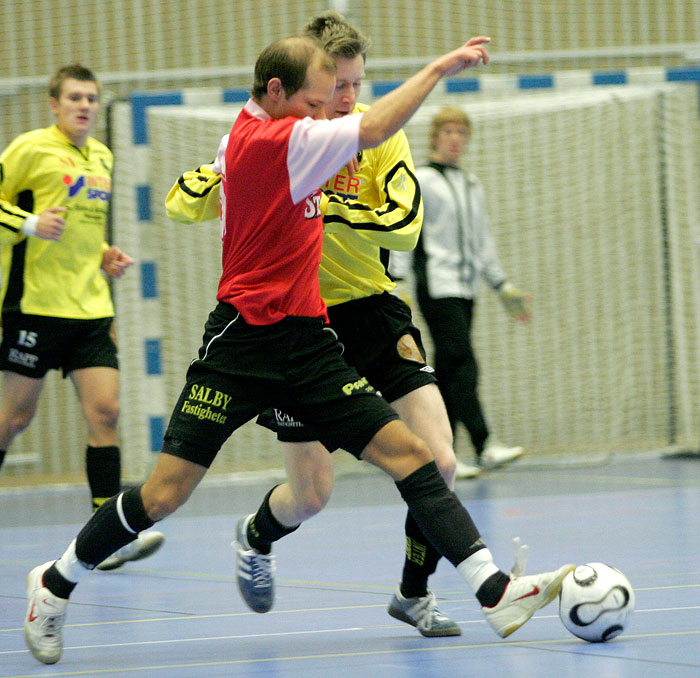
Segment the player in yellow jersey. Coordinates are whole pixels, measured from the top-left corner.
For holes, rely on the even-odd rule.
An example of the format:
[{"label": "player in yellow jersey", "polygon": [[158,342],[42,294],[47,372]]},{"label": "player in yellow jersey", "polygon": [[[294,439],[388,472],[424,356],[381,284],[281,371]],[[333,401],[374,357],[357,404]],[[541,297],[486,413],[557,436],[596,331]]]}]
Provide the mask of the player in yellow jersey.
[{"label": "player in yellow jersey", "polygon": [[[1,262],[2,343],[0,347],[0,368],[3,372],[3,396],[0,408],[0,465],[13,438],[27,427],[34,417],[48,369],[59,369],[73,381],[87,424],[86,468],[94,509],[120,490],[120,456],[117,427],[119,413],[117,348],[110,333],[115,312],[105,274],[119,279],[134,259],[104,241],[110,197],[113,156],[107,147],[89,135],[99,111],[99,85],[92,71],[76,63],[59,69],[49,83],[49,102],[57,124],[20,135],[0,154],[0,231],[3,243]],[[153,553],[163,542],[163,534],[151,531],[99,567],[109,569]]]},{"label": "player in yellow jersey", "polygon": [[[356,167],[341,171],[324,185],[324,243],[319,278],[331,325],[345,348],[344,357],[390,402],[413,432],[428,443],[447,485],[453,487],[456,463],[449,420],[431,367],[427,364],[418,329],[412,324],[410,308],[397,296],[390,293],[396,288],[386,269],[389,250],[411,250],[418,240],[423,216],[421,197],[406,136],[402,130],[379,146],[359,153]],[[331,456],[312,431],[283,412],[276,410],[264,413],[257,422],[275,431],[284,445],[288,480],[269,491],[258,511],[239,522],[237,533],[238,579],[242,595],[252,609],[264,613],[271,608],[274,594],[272,542],[295,530],[303,522],[319,512],[329,500],[334,480]],[[409,513],[406,520],[406,556],[402,580],[388,607],[389,615],[417,627],[424,636],[460,635],[460,626],[441,614],[426,582],[441,558]],[[331,11],[314,19],[304,31],[318,38],[336,62],[336,87],[329,118],[365,111],[368,107],[357,103],[369,41],[339,15]],[[218,217],[220,177],[215,163],[184,174],[171,189],[165,204],[170,217],[183,223]]]}]

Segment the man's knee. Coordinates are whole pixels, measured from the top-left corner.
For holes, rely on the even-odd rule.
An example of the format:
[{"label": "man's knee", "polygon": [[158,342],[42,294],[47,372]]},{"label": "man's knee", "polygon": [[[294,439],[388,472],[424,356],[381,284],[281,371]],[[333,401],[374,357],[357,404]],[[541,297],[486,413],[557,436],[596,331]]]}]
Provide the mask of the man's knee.
[{"label": "man's knee", "polygon": [[88,408],[89,416],[95,424],[109,428],[116,428],[120,413],[120,408],[118,400],[102,400],[94,403]]},{"label": "man's knee", "polygon": [[7,434],[12,438],[26,430],[36,414],[36,408],[27,408],[7,414],[4,418],[5,424]]},{"label": "man's knee", "polygon": [[404,477],[416,469],[434,460],[433,455],[429,447],[424,441],[413,434],[404,423],[398,420],[394,420],[382,428],[374,437],[364,451],[362,457],[386,471],[395,479]]},{"label": "man's knee", "polygon": [[165,486],[149,487],[144,486],[142,496],[145,510],[149,518],[155,522],[163,519],[174,512],[188,500],[189,493],[181,486],[170,484]]}]

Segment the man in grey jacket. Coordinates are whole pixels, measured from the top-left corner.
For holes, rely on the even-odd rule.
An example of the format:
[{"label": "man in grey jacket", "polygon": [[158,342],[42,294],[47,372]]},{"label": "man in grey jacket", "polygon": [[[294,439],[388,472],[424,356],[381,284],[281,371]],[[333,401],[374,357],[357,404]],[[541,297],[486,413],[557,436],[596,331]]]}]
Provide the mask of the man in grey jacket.
[{"label": "man in grey jacket", "polygon": [[[526,321],[530,319],[529,295],[517,289],[508,281],[499,261],[486,216],[484,190],[474,175],[459,168],[459,162],[471,132],[469,117],[458,107],[445,107],[436,114],[431,123],[431,154],[429,164],[416,171],[424,202],[424,225],[416,250],[409,253],[392,253],[392,271],[400,278],[412,269],[418,303],[431,333],[435,349],[435,369],[453,430],[461,422],[469,432],[479,467],[492,468],[513,461],[524,453],[522,446],[509,447],[491,438],[478,396],[478,367],[470,338],[473,310],[480,276],[500,295],[508,314],[516,320]],[[473,468],[459,461],[456,478],[474,476]]]}]

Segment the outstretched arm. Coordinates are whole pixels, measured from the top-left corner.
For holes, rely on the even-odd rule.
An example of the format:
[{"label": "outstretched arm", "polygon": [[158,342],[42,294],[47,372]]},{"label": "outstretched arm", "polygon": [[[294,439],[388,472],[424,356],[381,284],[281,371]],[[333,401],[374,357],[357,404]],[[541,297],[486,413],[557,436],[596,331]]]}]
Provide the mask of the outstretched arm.
[{"label": "outstretched arm", "polygon": [[396,89],[375,102],[369,110],[364,113],[360,126],[359,145],[360,150],[377,146],[399,130],[410,118],[441,78],[455,75],[466,69],[476,67],[481,63],[488,64],[489,56],[483,45],[490,42],[490,38],[479,36],[471,39],[459,48],[440,57],[429,64]]}]

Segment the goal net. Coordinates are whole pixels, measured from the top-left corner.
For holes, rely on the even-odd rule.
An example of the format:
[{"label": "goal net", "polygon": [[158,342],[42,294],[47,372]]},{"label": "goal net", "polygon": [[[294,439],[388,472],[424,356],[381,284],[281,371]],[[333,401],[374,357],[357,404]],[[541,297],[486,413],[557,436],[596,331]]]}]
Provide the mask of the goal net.
[{"label": "goal net", "polygon": [[[491,224],[501,260],[514,283],[533,294],[534,317],[528,325],[510,323],[494,294],[484,286],[477,305],[474,335],[480,366],[480,390],[488,420],[497,438],[526,446],[531,460],[570,459],[585,461],[613,453],[666,450],[698,445],[700,430],[694,394],[700,393],[700,204],[698,187],[700,148],[697,89],[670,85],[655,87],[592,88],[570,92],[517,95],[496,100],[458,95],[422,107],[406,127],[416,163],[426,161],[429,118],[445,103],[462,106],[475,125],[465,164],[480,177],[485,187]],[[151,239],[158,272],[164,399],[171,408],[183,385],[186,368],[198,349],[206,316],[213,307],[220,268],[220,235],[218,222],[185,226],[168,221],[162,201],[180,172],[212,160],[221,136],[229,131],[239,106],[180,106],[149,109],[148,118],[153,215]],[[251,423],[228,442],[212,470],[225,473],[282,467],[282,457],[271,433]],[[122,397],[124,435],[137,431],[146,406],[139,363],[123,363],[123,381],[137,388]],[[137,341],[128,335],[143,311],[129,305],[128,295],[120,285],[118,295],[122,347]],[[126,249],[137,247],[144,234],[126,220],[117,222],[116,240]],[[122,172],[133,172],[129,159],[116,155]],[[469,449],[463,435],[458,449]]]},{"label": "goal net", "polygon": [[[509,442],[526,442],[532,455],[632,448],[635,434],[643,447],[698,444],[693,422],[697,354],[696,247],[690,243],[689,226],[697,222],[697,92],[691,89],[670,93],[636,93],[644,103],[635,122],[631,104],[584,102],[579,116],[560,96],[546,113],[518,109],[528,97],[513,99],[513,109],[479,111],[479,94],[460,100],[479,124],[472,145],[473,168],[486,185],[500,253],[514,280],[535,295],[535,317],[530,328],[510,326],[488,290],[481,295],[475,330],[482,372],[482,394],[494,432]],[[444,52],[473,34],[490,34],[492,61],[480,78],[485,95],[511,97],[510,91],[543,77],[578,87],[599,75],[607,82],[649,83],[698,75],[700,20],[696,0],[637,0],[633,3],[604,0],[471,0],[386,0],[237,0],[225,7],[217,0],[204,0],[188,5],[167,0],[112,0],[108,13],[102,0],[25,0],[19,13],[15,3],[0,3],[0,17],[7,28],[0,63],[0,148],[24,131],[54,122],[47,103],[47,80],[57,67],[78,60],[93,69],[101,81],[103,106],[136,93],[188,92],[186,99],[207,99],[207,89],[247,89],[257,54],[272,40],[297,32],[315,14],[335,7],[373,39],[365,85],[403,79],[434,55]],[[140,261],[115,287],[122,370],[122,429],[125,475],[139,478],[149,466],[184,369],[198,343],[201,324],[213,297],[218,261],[216,227],[186,234],[186,228],[161,225],[163,191],[181,171],[211,156],[219,133],[228,129],[236,110],[171,112],[152,110],[154,153],[130,143],[134,112],[128,104],[115,105],[113,147],[117,158],[113,207],[117,243]],[[14,441],[0,475],[0,485],[84,479],[85,428],[72,386],[53,372],[47,379],[38,414],[29,429]],[[245,427],[235,452],[221,456],[235,469],[280,463],[277,451],[254,427]],[[648,270],[639,264],[618,231],[632,222],[629,235],[659,247]],[[426,108],[408,128],[417,162],[425,159]],[[137,190],[150,187],[155,224],[137,219]],[[627,366],[628,382],[618,382],[610,372],[622,347],[638,359]],[[168,237],[193,238],[171,263],[161,262]],[[616,255],[626,267],[616,274],[626,283],[616,291],[604,286],[618,269],[605,266]],[[603,164],[583,162],[594,138],[599,140]],[[636,271],[638,286],[648,277],[649,299],[626,281]],[[95,136],[106,141],[106,114],[99,117]],[[592,270],[596,262],[604,275],[576,278],[576,272]],[[185,274],[192,287],[168,279],[170,271]],[[619,311],[620,318],[592,314],[598,300],[608,314]],[[610,336],[619,333],[614,352],[598,335]],[[157,277],[148,276],[150,258],[155,251]],[[144,289],[157,283],[159,294],[144,299]],[[75,43],[75,34],[91,34],[97,39]],[[565,243],[574,253],[556,258]],[[642,355],[654,356],[642,369]],[[634,138],[640,128],[651,137]],[[569,397],[579,404],[573,416]],[[168,124],[174,136],[163,140]],[[206,290],[200,307],[193,301]],[[605,207],[601,199],[619,197]],[[608,176],[613,167],[623,176]]]}]

